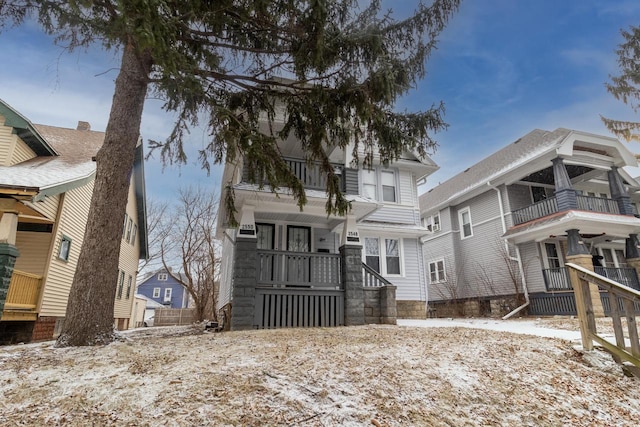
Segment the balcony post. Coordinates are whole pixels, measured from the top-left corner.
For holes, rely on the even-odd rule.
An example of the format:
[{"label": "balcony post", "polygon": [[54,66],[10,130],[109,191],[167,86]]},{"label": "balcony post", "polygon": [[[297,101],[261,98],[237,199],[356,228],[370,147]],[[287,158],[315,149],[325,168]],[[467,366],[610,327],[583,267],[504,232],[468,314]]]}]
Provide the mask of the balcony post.
[{"label": "balcony post", "polygon": [[[18,218],[18,212],[13,210],[4,210],[0,222],[0,316],[1,316],[6,300],[16,259],[20,255],[15,245],[16,241]],[[6,207],[9,202],[12,208],[15,204],[15,200],[8,202],[3,199],[4,203],[1,204],[0,207]]]},{"label": "balcony post", "polygon": [[625,190],[621,176],[616,166],[612,166],[608,173],[609,188],[611,193],[612,199],[616,201],[618,205],[620,214],[625,215],[633,216],[633,211],[629,196]]},{"label": "balcony post", "polygon": [[559,157],[552,160],[555,186],[555,194],[557,202],[558,212],[564,212],[562,211],[577,209],[577,201],[576,192],[572,187],[570,179],[562,158]]},{"label": "balcony post", "polygon": [[[589,270],[594,271],[592,256],[583,241],[577,229],[567,230],[567,255],[566,260],[567,262],[576,264]],[[594,317],[605,317],[598,286],[590,282],[589,289],[591,297]],[[574,293],[577,291],[574,288]]]},{"label": "balcony post", "polygon": [[254,207],[250,205],[243,206],[239,229],[236,240],[234,255],[233,281],[232,296],[231,321],[230,330],[241,330],[252,329],[253,325],[255,306],[255,298],[257,279],[257,245],[256,230],[254,216]]}]

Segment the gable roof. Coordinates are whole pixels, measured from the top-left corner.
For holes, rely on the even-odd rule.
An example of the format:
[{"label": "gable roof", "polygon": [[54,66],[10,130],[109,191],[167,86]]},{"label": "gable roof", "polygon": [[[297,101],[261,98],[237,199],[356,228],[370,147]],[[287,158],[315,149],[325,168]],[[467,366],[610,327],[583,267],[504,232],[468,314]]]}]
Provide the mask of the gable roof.
[{"label": "gable roof", "polygon": [[489,185],[502,185],[501,179],[508,173],[542,156],[557,152],[566,141],[572,141],[571,135],[577,138],[590,140],[594,139],[615,145],[623,161],[633,155],[615,138],[593,135],[564,128],[559,128],[553,131],[536,129],[494,153],[420,196],[420,202],[423,212],[439,209],[445,206],[458,203],[475,195],[477,191],[481,191]]}]

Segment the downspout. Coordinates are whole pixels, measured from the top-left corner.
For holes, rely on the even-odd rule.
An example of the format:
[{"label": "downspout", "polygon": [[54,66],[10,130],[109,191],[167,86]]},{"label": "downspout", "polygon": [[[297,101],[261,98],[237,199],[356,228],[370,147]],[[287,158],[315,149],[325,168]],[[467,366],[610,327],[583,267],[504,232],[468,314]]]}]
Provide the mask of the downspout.
[{"label": "downspout", "polygon": [[[517,262],[519,272],[521,277],[523,288],[523,292],[525,296],[525,303],[513,310],[501,318],[504,320],[508,319],[529,305],[530,301],[524,272],[519,247],[515,244],[516,252],[516,257],[511,257],[507,240],[504,240],[505,249],[505,253],[509,260],[512,261]],[[503,206],[501,193],[499,189],[487,181],[487,185],[491,188],[496,191],[497,195],[503,234],[505,234],[507,230],[506,225],[505,214]]]}]

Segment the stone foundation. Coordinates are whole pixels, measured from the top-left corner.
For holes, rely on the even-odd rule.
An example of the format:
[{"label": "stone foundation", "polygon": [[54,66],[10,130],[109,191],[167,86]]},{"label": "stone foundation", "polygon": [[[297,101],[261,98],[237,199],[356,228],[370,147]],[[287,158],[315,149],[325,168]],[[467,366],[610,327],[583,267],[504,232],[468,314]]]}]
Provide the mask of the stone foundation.
[{"label": "stone foundation", "polygon": [[[476,299],[452,301],[433,302],[429,302],[428,309],[428,313],[429,317],[445,318],[450,317],[488,317],[499,318],[507,314],[524,303],[523,296],[510,295],[497,297],[490,299]],[[520,313],[525,314],[526,310]]]},{"label": "stone foundation", "polygon": [[397,314],[397,318],[414,319],[425,319],[427,311],[426,308],[426,302],[422,301],[396,300]]}]

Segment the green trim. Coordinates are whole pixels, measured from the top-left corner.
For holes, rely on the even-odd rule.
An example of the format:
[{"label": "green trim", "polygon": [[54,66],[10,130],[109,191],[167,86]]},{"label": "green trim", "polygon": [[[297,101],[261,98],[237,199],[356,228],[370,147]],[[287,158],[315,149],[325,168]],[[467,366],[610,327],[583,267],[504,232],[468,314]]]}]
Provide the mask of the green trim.
[{"label": "green trim", "polygon": [[5,125],[14,128],[14,132],[39,156],[53,156],[58,154],[55,151],[37,131],[33,126],[31,122],[6,103],[0,99],[0,115],[5,116]]},{"label": "green trim", "polygon": [[[72,239],[68,236],[63,233],[60,239],[60,243],[58,249],[58,253],[57,258],[62,261],[67,262],[68,262],[71,250]],[[66,257],[62,257],[61,254],[62,249],[62,245],[64,241],[68,241],[69,242]]]},{"label": "green trim", "polygon": [[40,189],[39,193],[35,196],[32,201],[35,202],[43,201],[47,197],[49,197],[64,193],[74,189],[79,188],[92,182],[95,178],[95,170],[87,176],[73,181],[67,182],[49,187],[44,189]]}]

